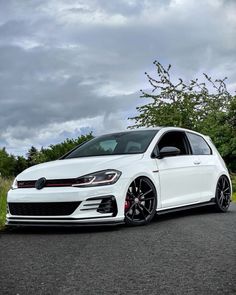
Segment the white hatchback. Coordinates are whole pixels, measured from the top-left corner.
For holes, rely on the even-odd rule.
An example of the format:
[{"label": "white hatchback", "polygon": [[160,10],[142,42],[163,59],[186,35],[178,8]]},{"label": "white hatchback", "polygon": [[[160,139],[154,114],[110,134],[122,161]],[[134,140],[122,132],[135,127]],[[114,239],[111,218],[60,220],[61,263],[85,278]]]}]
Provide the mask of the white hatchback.
[{"label": "white hatchback", "polygon": [[225,164],[214,145],[208,137],[190,130],[172,127],[164,127],[149,129],[139,129],[100,136],[89,141],[77,147],[58,160],[37,165],[27,169],[17,176],[8,195],[7,225],[14,226],[57,225],[62,226],[124,223],[131,225],[140,225],[149,223],[155,214],[190,208],[198,206],[213,205],[219,212],[226,212],[230,204],[232,187],[228,171]]}]

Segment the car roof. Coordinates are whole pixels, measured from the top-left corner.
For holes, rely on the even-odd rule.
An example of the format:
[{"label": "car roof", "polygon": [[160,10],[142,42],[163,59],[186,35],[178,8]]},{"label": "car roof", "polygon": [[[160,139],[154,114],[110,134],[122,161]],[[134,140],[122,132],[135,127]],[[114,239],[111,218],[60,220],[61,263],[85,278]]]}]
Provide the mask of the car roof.
[{"label": "car roof", "polygon": [[152,127],[148,128],[136,128],[132,129],[120,130],[120,131],[118,130],[113,132],[103,133],[102,133],[98,135],[96,135],[96,137],[101,136],[111,135],[114,134],[125,133],[140,132],[153,130],[154,131],[159,131],[163,128],[161,127]]},{"label": "car roof", "polygon": [[207,136],[203,134],[193,130],[185,128],[177,127],[171,127],[167,126],[165,127],[161,127],[161,130],[165,129],[163,130],[168,131],[173,131],[171,130],[176,131],[182,131],[187,132],[194,133],[198,135],[206,137]]},{"label": "car roof", "polygon": [[189,132],[197,134],[201,136],[206,136],[202,134],[193,130],[179,127],[169,126],[158,126],[156,127],[143,127],[135,128],[124,130],[111,132],[103,134],[101,134],[98,136],[105,135],[120,133],[135,132],[148,131],[152,130],[157,131],[163,130],[161,131],[182,131]]}]

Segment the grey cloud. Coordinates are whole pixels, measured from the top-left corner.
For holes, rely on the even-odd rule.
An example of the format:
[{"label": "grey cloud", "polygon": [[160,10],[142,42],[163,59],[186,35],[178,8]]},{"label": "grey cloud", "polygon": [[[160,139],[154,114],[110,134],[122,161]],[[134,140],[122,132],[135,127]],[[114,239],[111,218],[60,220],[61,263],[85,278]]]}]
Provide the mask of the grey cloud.
[{"label": "grey cloud", "polygon": [[[236,14],[236,9],[232,1],[218,1],[216,6],[212,1],[156,1],[152,0],[138,1],[115,1],[107,0],[75,1],[62,1],[58,0],[42,1],[19,1],[0,1],[0,146],[7,145],[14,149],[14,142],[25,144],[36,141],[35,132],[46,130],[50,133],[51,124],[61,124],[75,120],[91,119],[104,117],[104,123],[100,129],[108,125],[110,129],[129,124],[129,122],[123,123],[118,119],[127,117],[135,112],[135,105],[143,103],[139,98],[138,89],[148,87],[144,72],[153,70],[152,61],[157,59],[165,64],[172,63],[175,75],[190,78],[204,71],[214,75],[218,78],[229,76],[229,83],[234,84],[236,77],[236,62],[235,58],[236,42],[234,37],[236,33],[236,20],[231,16]],[[69,131],[62,129],[57,141],[68,134],[74,135],[76,131]],[[86,128],[99,129],[93,121],[93,126],[82,125],[77,128]],[[88,14],[89,20],[82,17]]]}]

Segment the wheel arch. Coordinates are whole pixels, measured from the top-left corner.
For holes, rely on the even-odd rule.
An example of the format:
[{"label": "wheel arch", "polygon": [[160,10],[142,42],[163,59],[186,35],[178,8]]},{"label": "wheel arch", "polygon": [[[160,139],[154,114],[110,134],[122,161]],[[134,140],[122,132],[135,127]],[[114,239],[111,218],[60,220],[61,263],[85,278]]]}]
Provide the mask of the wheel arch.
[{"label": "wheel arch", "polygon": [[159,177],[157,182],[154,177],[155,176],[149,176],[151,175],[146,172],[141,172],[143,173],[138,173],[134,175],[134,176],[130,178],[128,183],[127,184],[125,191],[127,192],[130,185],[134,180],[140,177],[143,177],[148,179],[152,184],[155,190],[157,201],[157,207],[156,209],[160,208],[161,204],[160,191],[160,186]]},{"label": "wheel arch", "polygon": [[226,174],[224,170],[223,172],[222,172],[218,175],[216,184],[215,184],[214,199],[216,195],[217,186],[219,179],[223,176],[225,176],[229,181],[230,186],[231,198],[232,201],[232,191],[233,193],[232,188],[232,182],[229,174],[227,172]]}]

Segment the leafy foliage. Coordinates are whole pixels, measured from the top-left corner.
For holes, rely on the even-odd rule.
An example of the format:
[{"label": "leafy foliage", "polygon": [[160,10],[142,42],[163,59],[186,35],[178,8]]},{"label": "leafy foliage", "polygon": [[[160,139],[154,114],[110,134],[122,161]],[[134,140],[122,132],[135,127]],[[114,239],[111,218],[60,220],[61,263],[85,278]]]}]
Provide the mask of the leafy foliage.
[{"label": "leafy foliage", "polygon": [[131,119],[135,121],[135,124],[129,128],[137,127],[164,126],[176,126],[191,129],[209,135],[213,141],[231,170],[236,172],[236,97],[229,93],[226,86],[226,77],[222,80],[218,79],[214,80],[206,74],[203,74],[204,82],[199,82],[198,78],[191,80],[187,83],[180,78],[176,83],[172,81],[170,73],[171,65],[165,68],[158,62],[154,61],[157,77],[153,78],[147,72],[145,74],[152,89],[151,93],[141,90],[141,98],[151,99],[150,103],[137,107],[139,114]]},{"label": "leafy foliage", "polygon": [[4,227],[5,223],[6,209],[7,205],[6,207],[7,199],[6,201],[7,192],[10,188],[12,183],[12,179],[3,179],[1,176],[0,179],[0,230]]},{"label": "leafy foliage", "polygon": [[9,155],[6,150],[7,149],[3,148],[1,149],[0,150],[0,172],[2,176],[8,177],[14,174],[15,157],[13,155]]}]

